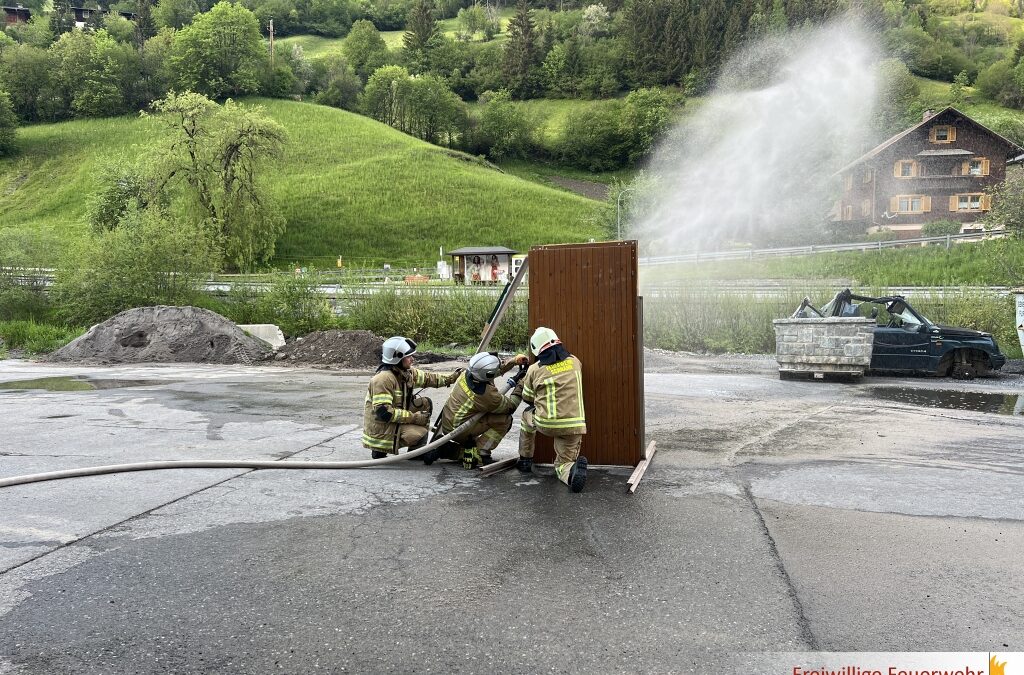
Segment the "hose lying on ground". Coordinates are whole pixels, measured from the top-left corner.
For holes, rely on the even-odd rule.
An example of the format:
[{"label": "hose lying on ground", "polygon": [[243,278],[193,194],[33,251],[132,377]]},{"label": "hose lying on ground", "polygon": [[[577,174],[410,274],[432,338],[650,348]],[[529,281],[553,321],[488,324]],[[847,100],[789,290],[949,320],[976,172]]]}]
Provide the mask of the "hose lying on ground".
[{"label": "hose lying on ground", "polygon": [[[447,434],[419,448],[403,454],[390,455],[379,459],[343,461],[294,461],[240,460],[176,460],[144,462],[90,467],[17,476],[0,479],[0,488],[29,483],[108,474],[168,469],[229,468],[260,469],[352,469],[376,467],[416,458],[438,447],[467,430],[487,413],[480,412],[474,415]],[[511,386],[511,382],[501,393],[507,392]]]}]

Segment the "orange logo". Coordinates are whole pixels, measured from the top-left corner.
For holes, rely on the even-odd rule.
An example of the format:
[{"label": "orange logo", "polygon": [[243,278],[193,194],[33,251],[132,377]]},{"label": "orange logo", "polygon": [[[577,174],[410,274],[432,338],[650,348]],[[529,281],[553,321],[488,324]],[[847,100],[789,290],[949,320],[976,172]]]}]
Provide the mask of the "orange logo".
[{"label": "orange logo", "polygon": [[1005,671],[1006,661],[1001,662],[997,661],[995,653],[990,656],[990,668],[989,675],[1005,675]]}]

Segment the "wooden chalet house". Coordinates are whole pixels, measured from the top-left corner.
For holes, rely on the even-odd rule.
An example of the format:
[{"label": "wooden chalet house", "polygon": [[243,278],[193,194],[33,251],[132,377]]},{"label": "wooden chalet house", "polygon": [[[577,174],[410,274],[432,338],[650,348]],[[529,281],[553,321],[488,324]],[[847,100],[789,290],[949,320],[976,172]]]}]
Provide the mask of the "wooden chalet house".
[{"label": "wooden chalet house", "polygon": [[951,220],[961,223],[961,232],[983,229],[978,219],[992,207],[986,189],[1005,180],[1007,160],[1024,153],[1020,147],[953,108],[949,107],[937,113],[926,112],[921,123],[890,138],[836,173],[842,181],[838,212],[833,214],[838,220],[862,223],[868,232],[886,228],[897,233],[898,239],[920,236],[921,228],[930,221]]},{"label": "wooden chalet house", "polygon": [[27,23],[31,17],[31,11],[19,4],[15,6],[3,6],[3,10],[5,15],[5,19],[4,26],[10,26],[19,23]]}]

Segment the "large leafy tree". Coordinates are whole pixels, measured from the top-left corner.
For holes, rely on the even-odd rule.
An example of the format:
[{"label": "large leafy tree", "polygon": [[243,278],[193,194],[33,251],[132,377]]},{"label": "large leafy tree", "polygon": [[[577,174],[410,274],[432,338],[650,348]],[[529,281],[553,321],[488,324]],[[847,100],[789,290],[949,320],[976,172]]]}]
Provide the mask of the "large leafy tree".
[{"label": "large leafy tree", "polygon": [[190,206],[186,211],[214,227],[223,250],[225,268],[248,271],[271,258],[278,238],[284,233],[285,221],[265,185],[263,170],[266,163],[282,154],[286,136],[283,127],[266,115],[262,108],[241,105],[229,100],[221,107],[201,94],[188,92],[170,95],[152,104],[167,136],[156,171],[161,177],[155,189],[159,192],[167,191]]},{"label": "large leafy tree", "polygon": [[171,28],[179,30],[192,22],[193,18],[200,12],[199,6],[195,0],[161,0],[153,10],[153,18],[158,28]]},{"label": "large leafy tree", "polygon": [[362,18],[354,23],[342,46],[342,50],[348,62],[365,82],[372,73],[387,62],[388,52],[386,43],[373,23]]},{"label": "large leafy tree", "polygon": [[53,4],[53,8],[50,15],[50,29],[54,36],[57,37],[72,30],[75,25],[75,15],[71,8],[71,4],[69,0],[54,0]]},{"label": "large leafy tree", "polygon": [[259,92],[260,76],[267,58],[256,17],[249,9],[222,0],[207,13],[198,15],[191,24],[176,34],[171,55],[171,63],[178,85],[183,89],[194,91],[216,98]]},{"label": "large leafy tree", "polygon": [[535,96],[540,90],[541,79],[539,65],[542,56],[538,43],[539,35],[526,0],[518,0],[515,14],[509,23],[507,31],[508,36],[503,57],[502,70],[507,89],[517,98],[529,98]]}]

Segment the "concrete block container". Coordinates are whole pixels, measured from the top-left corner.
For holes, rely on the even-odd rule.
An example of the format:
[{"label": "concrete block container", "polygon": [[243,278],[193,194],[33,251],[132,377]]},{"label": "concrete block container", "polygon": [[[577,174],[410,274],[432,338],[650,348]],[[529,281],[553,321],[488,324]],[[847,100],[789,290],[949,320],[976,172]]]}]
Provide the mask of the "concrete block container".
[{"label": "concrete block container", "polygon": [[779,364],[780,377],[807,375],[822,378],[829,374],[860,377],[869,367],[871,361],[875,323],[873,319],[858,317],[830,318],[792,318],[773,320],[776,339],[776,359]]}]

